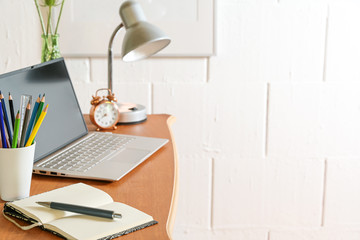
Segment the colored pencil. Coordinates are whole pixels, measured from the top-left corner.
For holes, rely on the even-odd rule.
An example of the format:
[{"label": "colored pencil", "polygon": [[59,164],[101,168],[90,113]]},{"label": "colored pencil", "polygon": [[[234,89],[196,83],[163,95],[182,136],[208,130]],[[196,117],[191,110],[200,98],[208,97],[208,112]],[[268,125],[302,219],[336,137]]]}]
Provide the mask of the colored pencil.
[{"label": "colored pencil", "polygon": [[20,124],[20,115],[18,110],[16,117],[14,127],[14,135],[12,144],[12,148],[16,148],[18,144],[18,136]]},{"label": "colored pencil", "polygon": [[40,103],[40,99],[41,95],[40,94],[36,101],[34,107],[32,111],[32,114],[27,128],[25,142],[26,143],[29,137],[34,125],[36,116],[37,115],[37,111]]},{"label": "colored pencil", "polygon": [[35,117],[35,122],[35,124],[34,122],[35,125],[38,120],[40,116],[41,115],[45,100],[45,94],[43,94],[43,97],[42,97],[40,102],[39,105],[37,112],[36,119]]},{"label": "colored pencil", "polygon": [[20,142],[21,136],[21,135],[23,127],[24,120],[26,109],[28,102],[32,100],[32,95],[24,94],[22,94],[20,100],[20,105],[19,109],[20,113],[20,127],[19,134],[18,138]]},{"label": "colored pencil", "polygon": [[[3,116],[2,103],[0,105],[0,128],[1,136],[2,146],[3,148],[7,148],[6,136],[4,122]],[[2,102],[1,98],[0,101],[1,102]]]},{"label": "colored pencil", "polygon": [[30,99],[29,101],[26,108],[25,115],[24,117],[22,130],[20,142],[20,147],[24,147],[25,143],[26,134],[26,130],[27,130],[30,118],[31,104]]},{"label": "colored pencil", "polygon": [[7,148],[10,148],[11,146],[9,143],[8,139],[6,139],[6,142]]},{"label": "colored pencil", "polygon": [[15,117],[13,104],[13,100],[11,95],[9,91],[9,98],[8,98],[10,110],[11,116],[12,126],[14,130],[15,127]]},{"label": "colored pencil", "polygon": [[34,140],[37,133],[47,113],[48,108],[48,104],[44,109],[39,117],[39,118],[34,127],[27,142],[25,146],[26,147],[30,146]]},{"label": "colored pencil", "polygon": [[5,124],[8,136],[8,139],[11,147],[12,139],[12,133],[11,128],[8,117],[6,108],[5,101],[3,94],[2,94],[0,90],[0,97],[2,104],[3,117]]}]

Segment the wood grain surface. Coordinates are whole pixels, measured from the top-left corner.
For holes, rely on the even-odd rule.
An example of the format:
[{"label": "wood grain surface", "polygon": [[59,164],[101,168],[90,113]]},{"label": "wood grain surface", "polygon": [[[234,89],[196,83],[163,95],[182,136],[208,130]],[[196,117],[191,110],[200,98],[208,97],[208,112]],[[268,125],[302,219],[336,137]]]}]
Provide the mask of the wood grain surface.
[{"label": "wood grain surface", "polygon": [[[110,194],[115,201],[124,203],[136,208],[150,215],[160,223],[121,237],[118,239],[127,240],[133,239],[140,240],[156,240],[171,239],[171,232],[175,214],[177,166],[176,150],[174,146],[170,126],[174,120],[174,117],[164,114],[157,115],[149,115],[147,121],[139,124],[131,125],[120,125],[114,132],[118,133],[143,136],[165,138],[169,139],[168,143],[135,169],[119,181],[113,182],[105,182],[101,181],[69,178],[33,175],[30,194],[33,195],[80,182],[96,187]],[[20,229],[8,221],[1,214],[0,221],[0,239],[60,239],[48,232],[36,228],[26,231]],[[90,131],[94,131],[96,127],[91,124],[87,115],[84,116]],[[3,208],[4,202],[0,201],[0,207]],[[25,222],[17,221],[25,226]]]}]

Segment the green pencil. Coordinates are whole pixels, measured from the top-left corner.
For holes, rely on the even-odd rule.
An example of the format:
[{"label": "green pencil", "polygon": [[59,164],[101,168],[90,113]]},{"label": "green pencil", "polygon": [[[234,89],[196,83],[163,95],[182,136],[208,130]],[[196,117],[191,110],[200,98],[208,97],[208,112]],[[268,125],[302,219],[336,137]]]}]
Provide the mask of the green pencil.
[{"label": "green pencil", "polygon": [[39,106],[37,110],[37,114],[35,118],[34,125],[34,127],[42,111],[44,105],[45,99],[45,94],[43,94],[43,96],[39,104]]},{"label": "green pencil", "polygon": [[20,115],[18,110],[15,120],[14,129],[14,134],[12,144],[12,148],[16,148],[18,143],[18,136],[20,124]]}]

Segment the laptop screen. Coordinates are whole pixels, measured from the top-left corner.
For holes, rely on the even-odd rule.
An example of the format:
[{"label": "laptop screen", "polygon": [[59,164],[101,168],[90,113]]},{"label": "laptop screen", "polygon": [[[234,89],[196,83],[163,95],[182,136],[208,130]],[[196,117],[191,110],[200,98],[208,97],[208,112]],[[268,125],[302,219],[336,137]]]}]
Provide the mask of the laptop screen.
[{"label": "laptop screen", "polygon": [[35,156],[34,160],[35,162],[67,145],[77,139],[87,134],[88,131],[85,123],[63,58],[54,60],[37,65],[12,72],[0,75],[0,90],[4,96],[9,120],[11,122],[9,102],[8,101],[9,91],[13,99],[15,115],[20,108],[20,100],[22,94],[32,95],[32,110],[35,102],[40,94],[45,94],[45,102],[44,107],[49,103],[49,108],[46,116],[35,138],[36,144]]}]

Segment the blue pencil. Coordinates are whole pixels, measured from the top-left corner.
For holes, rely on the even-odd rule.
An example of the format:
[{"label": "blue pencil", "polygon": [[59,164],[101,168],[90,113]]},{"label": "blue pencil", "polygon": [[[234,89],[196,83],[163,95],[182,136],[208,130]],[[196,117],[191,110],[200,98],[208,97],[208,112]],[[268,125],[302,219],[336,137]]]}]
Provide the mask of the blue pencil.
[{"label": "blue pencil", "polygon": [[39,106],[41,94],[40,94],[35,103],[32,113],[28,126],[26,133],[25,142],[25,143],[27,142],[32,130],[37,112]]},{"label": "blue pencil", "polygon": [[[0,104],[0,128],[1,136],[2,146],[3,148],[7,148],[6,138],[5,129],[3,115],[2,104]],[[0,101],[1,103],[1,99]]]},{"label": "blue pencil", "polygon": [[0,98],[2,101],[3,118],[5,122],[5,124],[7,131],[9,139],[10,147],[12,144],[12,135],[11,126],[8,118],[5,102],[5,100],[0,90]]}]

